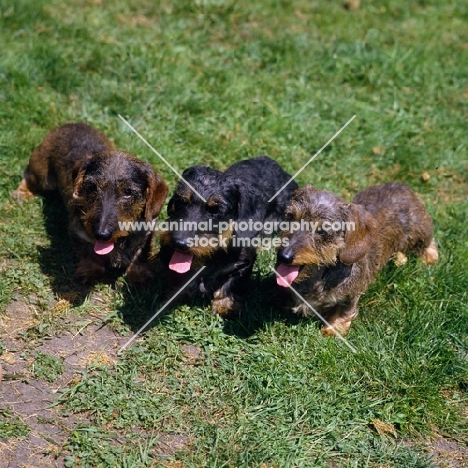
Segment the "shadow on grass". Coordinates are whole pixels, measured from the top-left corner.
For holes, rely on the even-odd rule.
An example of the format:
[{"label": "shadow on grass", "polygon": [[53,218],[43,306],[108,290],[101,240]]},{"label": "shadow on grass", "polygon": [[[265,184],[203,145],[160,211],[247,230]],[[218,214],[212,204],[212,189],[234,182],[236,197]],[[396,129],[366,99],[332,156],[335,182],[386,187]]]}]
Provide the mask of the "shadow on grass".
[{"label": "shadow on grass", "polygon": [[[133,285],[125,284],[119,288],[122,298],[122,304],[118,306],[117,311],[119,318],[135,333],[159,311],[164,305],[162,282],[158,266],[157,257],[150,260],[150,268],[154,275],[153,279],[141,285]],[[174,304],[170,304],[170,306],[166,307],[162,313],[158,314],[156,318],[143,330],[142,335],[156,325],[162,317],[173,310]]]},{"label": "shadow on grass", "polygon": [[[156,327],[181,306],[188,306],[194,314],[199,313],[210,314],[210,299],[199,294],[188,298],[177,297],[168,304],[170,298],[165,294],[163,282],[164,275],[157,267],[157,259],[155,259],[155,278],[150,287],[143,290],[141,288],[125,287],[123,291],[123,304],[118,311],[121,318],[131,329],[134,333],[138,331],[151,319],[156,316],[140,334],[143,335],[153,328]],[[288,303],[289,293],[277,287],[273,277],[263,278],[258,275],[252,275],[250,286],[250,291],[238,318],[230,320],[223,320],[223,332],[228,335],[235,336],[242,339],[246,339],[254,335],[264,328],[267,324],[276,321],[281,321],[287,324],[294,325],[305,319],[290,312],[284,305]]]},{"label": "shadow on grass", "polygon": [[[77,260],[72,248],[68,233],[68,215],[64,205],[60,197],[56,192],[44,195],[42,207],[45,229],[50,241],[50,246],[46,247],[38,246],[39,262],[42,272],[51,279],[51,286],[54,293],[58,298],[67,300],[77,306],[81,305],[93,288],[92,286],[79,285],[74,281],[73,276]],[[114,284],[117,278],[117,274],[106,277],[105,283]]]},{"label": "shadow on grass", "polygon": [[73,289],[73,272],[75,261],[67,230],[68,220],[66,210],[58,194],[52,193],[42,197],[42,207],[45,230],[50,240],[50,246],[46,247],[40,246],[38,248],[40,266],[43,273],[51,278],[51,282],[52,288],[55,294],[60,297],[63,293],[70,293]]},{"label": "shadow on grass", "polygon": [[[58,193],[50,193],[43,197],[42,209],[45,229],[51,244],[46,247],[38,246],[40,268],[43,273],[50,278],[51,285],[53,292],[57,298],[67,300],[75,306],[81,306],[86,298],[94,289],[96,285],[83,285],[76,282],[73,277],[77,262],[68,233],[68,213]],[[140,286],[127,286],[122,278],[123,270],[110,270],[100,283],[110,284],[113,290],[122,294],[123,304],[118,307],[118,314],[127,325],[131,327],[132,331],[136,331],[164,304],[158,299],[162,296],[161,285],[156,271],[155,280]]]},{"label": "shadow on grass", "polygon": [[[43,198],[43,213],[45,229],[50,240],[50,247],[38,247],[41,271],[50,278],[53,292],[59,298],[63,298],[77,306],[82,304],[94,287],[77,285],[73,279],[77,259],[74,254],[67,231],[68,217],[66,210],[59,196],[51,194]],[[253,273],[250,283],[250,290],[238,319],[224,321],[223,330],[226,334],[246,339],[260,331],[270,322],[279,321],[296,325],[302,319],[282,306],[287,302],[287,293],[276,286],[273,276],[262,278],[260,274]],[[159,262],[156,256],[152,261],[153,280],[140,286],[116,285],[123,272],[119,271],[108,273],[103,281],[122,293],[122,300],[117,309],[117,313],[124,323],[135,333],[165,305],[169,298],[163,293],[163,273],[158,266]],[[162,319],[173,313],[176,308],[184,304],[195,310],[205,309],[209,313],[210,300],[197,295],[188,299],[175,298],[145,329],[142,334],[159,324]]]},{"label": "shadow on grass", "polygon": [[283,288],[277,287],[274,275],[263,278],[259,275],[254,275],[251,280],[251,289],[240,315],[237,320],[224,321],[223,329],[226,334],[235,336],[239,338],[247,339],[260,331],[269,323],[280,321],[286,324],[294,325],[303,320],[300,316],[293,314],[287,306],[291,298],[289,291]]}]

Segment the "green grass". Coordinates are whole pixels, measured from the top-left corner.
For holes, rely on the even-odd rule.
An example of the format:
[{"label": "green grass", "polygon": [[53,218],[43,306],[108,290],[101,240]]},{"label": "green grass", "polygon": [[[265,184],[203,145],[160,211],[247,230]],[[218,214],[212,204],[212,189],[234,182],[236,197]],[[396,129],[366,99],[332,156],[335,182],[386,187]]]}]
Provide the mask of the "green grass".
[{"label": "green grass", "polygon": [[13,416],[10,411],[4,409],[0,409],[0,438],[8,440],[13,438],[17,439],[21,439],[26,438],[29,434],[30,430],[27,424],[25,424],[22,420],[18,418]]},{"label": "green grass", "polygon": [[62,362],[59,358],[40,352],[36,352],[34,356],[34,362],[32,371],[35,378],[45,380],[49,382],[53,382],[59,378],[64,372],[65,368]]},{"label": "green grass", "polygon": [[[441,261],[430,269],[414,259],[400,269],[389,264],[362,299],[360,316],[353,324],[348,340],[358,351],[354,355],[338,340],[322,338],[315,322],[281,314],[271,297],[271,254],[262,253],[254,273],[252,290],[240,320],[231,324],[211,316],[205,303],[178,306],[165,315],[112,367],[92,366],[62,391],[58,407],[61,414],[84,414],[87,421],[71,430],[64,446],[68,466],[157,466],[179,461],[181,466],[246,467],[433,467],[419,443],[437,434],[468,445],[467,407],[468,373],[468,273],[467,204],[468,6],[464,0],[364,1],[358,11],[346,11],[339,1],[238,0],[101,2],[88,0],[25,2],[0,0],[0,172],[0,308],[4,308],[16,297],[33,304],[40,319],[21,336],[32,348],[65,329],[49,313],[48,305],[57,292],[72,289],[73,256],[66,247],[65,221],[59,207],[37,199],[18,207],[9,196],[18,183],[30,153],[49,129],[68,121],[87,121],[105,132],[120,147],[154,164],[173,189],[178,178],[117,118],[120,113],[179,170],[198,162],[222,169],[243,158],[267,153],[293,174],[355,113],[358,118],[298,177],[299,185],[311,183],[349,198],[365,186],[393,180],[407,183],[417,191],[433,216]],[[157,283],[152,291],[129,291],[121,281],[111,291],[105,284],[96,288],[106,294],[107,325],[128,336],[160,305]],[[169,437],[186,441],[164,459],[159,455],[161,442]],[[372,422],[378,419],[395,427],[397,437],[377,433]],[[76,309],[78,316],[94,311],[97,305],[86,302]],[[187,344],[200,348],[196,361],[186,354]],[[15,422],[4,412],[0,427]],[[425,183],[420,176],[425,170],[431,177]]]}]

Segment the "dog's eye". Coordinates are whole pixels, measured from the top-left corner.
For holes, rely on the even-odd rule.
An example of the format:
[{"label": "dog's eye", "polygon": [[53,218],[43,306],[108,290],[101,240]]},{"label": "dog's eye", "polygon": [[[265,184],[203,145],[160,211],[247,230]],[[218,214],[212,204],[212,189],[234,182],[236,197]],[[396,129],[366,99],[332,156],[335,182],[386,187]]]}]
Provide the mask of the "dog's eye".
[{"label": "dog's eye", "polygon": [[95,183],[93,181],[89,180],[85,180],[82,185],[82,190],[84,193],[91,194],[97,192],[97,187]]},{"label": "dog's eye", "polygon": [[134,196],[135,195],[135,191],[129,188],[125,188],[127,189],[124,189],[123,194],[124,198],[130,198]]},{"label": "dog's eye", "polygon": [[190,199],[182,196],[178,196],[174,198],[174,205],[178,207],[182,207],[190,203]]},{"label": "dog's eye", "polygon": [[187,209],[187,205],[189,205],[189,201],[184,199],[178,198],[176,198],[173,203],[173,210],[176,211],[181,211]]},{"label": "dog's eye", "polygon": [[218,214],[220,210],[220,206],[217,204],[208,204],[207,207],[208,212],[211,214]]}]

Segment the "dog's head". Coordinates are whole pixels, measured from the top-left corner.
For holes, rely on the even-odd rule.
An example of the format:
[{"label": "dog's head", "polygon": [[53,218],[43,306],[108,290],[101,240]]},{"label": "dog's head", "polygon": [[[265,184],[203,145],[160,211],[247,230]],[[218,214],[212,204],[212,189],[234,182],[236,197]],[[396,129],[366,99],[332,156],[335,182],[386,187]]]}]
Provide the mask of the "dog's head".
[{"label": "dog's head", "polygon": [[217,170],[204,166],[199,165],[191,167],[184,171],[175,191],[168,204],[168,211],[167,230],[161,234],[161,244],[174,248],[174,253],[169,264],[169,268],[179,273],[184,273],[189,270],[194,259],[200,262],[214,254],[217,250],[222,249],[226,250],[234,232],[231,220],[247,219],[250,211],[254,209],[254,205],[248,191],[241,180],[228,176]]},{"label": "dog's head", "polygon": [[330,266],[339,262],[350,265],[357,262],[365,256],[371,248],[374,241],[377,230],[375,219],[363,206],[346,202],[331,192],[319,190],[308,185],[295,191],[292,200],[286,210],[286,219],[289,223],[290,230],[281,232],[282,245],[277,254],[277,269],[282,278],[278,278],[278,284],[285,287],[290,285],[300,274],[302,268],[308,266]]},{"label": "dog's head", "polygon": [[131,233],[130,229],[126,229],[121,224],[142,221],[150,222],[156,218],[160,212],[167,196],[168,187],[159,174],[154,171],[152,166],[123,151],[109,150],[94,155],[90,155],[76,165],[73,171],[73,177],[74,183],[72,203],[82,222],[87,238],[94,243],[94,249],[97,254],[104,255],[111,252],[118,241]]}]

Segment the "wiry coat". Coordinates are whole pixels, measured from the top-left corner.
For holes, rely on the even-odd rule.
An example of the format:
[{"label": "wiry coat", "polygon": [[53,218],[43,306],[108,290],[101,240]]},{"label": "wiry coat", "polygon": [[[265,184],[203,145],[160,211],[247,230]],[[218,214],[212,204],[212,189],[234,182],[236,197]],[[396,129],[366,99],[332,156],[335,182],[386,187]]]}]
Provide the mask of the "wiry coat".
[{"label": "wiry coat", "polygon": [[[309,185],[296,191],[286,211],[288,219],[297,221],[303,219],[315,224],[316,231],[283,232],[282,236],[289,244],[279,250],[277,268],[285,277],[278,279],[278,284],[292,287],[328,322],[323,329],[324,334],[345,333],[358,311],[358,300],[391,257],[398,252],[422,255],[425,263],[432,264],[439,258],[433,236],[433,224],[425,206],[407,186],[397,183],[390,183],[372,187],[360,192],[349,204],[331,192],[319,190]],[[294,310],[305,315],[315,314],[297,295],[291,294],[295,303]],[[338,229],[323,229],[333,225],[342,227]]]},{"label": "wiry coat", "polygon": [[[185,170],[168,205],[169,222],[177,221],[198,223],[211,220],[213,228],[207,231],[201,231],[194,228],[168,231],[161,236],[161,259],[164,267],[168,272],[169,283],[173,290],[185,283],[201,266],[206,267],[185,292],[192,294],[198,291],[212,298],[212,312],[225,317],[236,317],[248,288],[248,282],[256,256],[256,248],[251,246],[241,247],[234,245],[240,238],[248,241],[263,233],[255,229],[244,230],[240,232],[228,227],[220,233],[219,223],[232,220],[238,223],[277,221],[283,219],[284,210],[297,186],[293,180],[270,203],[269,201],[283,185],[292,178],[275,161],[263,156],[236,163],[223,172],[204,166],[194,166]],[[182,274],[171,270],[175,256],[186,259],[187,265]],[[213,246],[192,245],[190,241],[197,236],[206,240],[219,239],[219,245]]]},{"label": "wiry coat", "polygon": [[95,281],[103,276],[107,268],[119,268],[127,271],[128,278],[132,281],[143,281],[151,275],[146,263],[150,251],[152,231],[129,231],[120,229],[119,222],[150,221],[157,217],[165,201],[168,191],[167,185],[151,166],[130,154],[116,149],[103,133],[84,123],[69,123],[54,129],[45,136],[41,144],[33,150],[29,163],[22,180],[14,195],[17,200],[24,201],[36,195],[56,191],[60,194],[69,215],[69,235],[78,259],[78,264],[75,274],[76,281],[85,283]]}]

